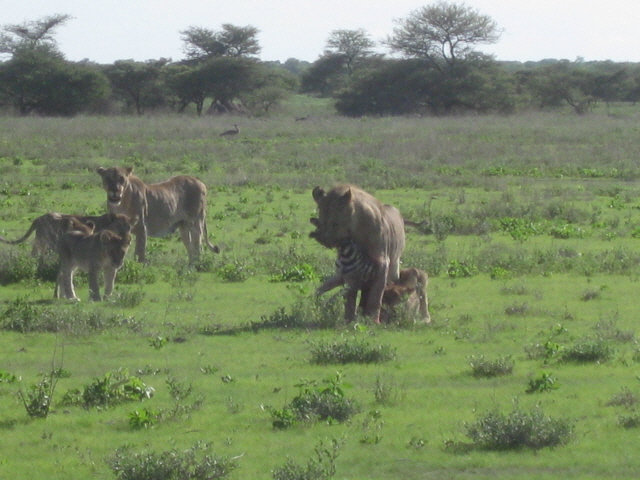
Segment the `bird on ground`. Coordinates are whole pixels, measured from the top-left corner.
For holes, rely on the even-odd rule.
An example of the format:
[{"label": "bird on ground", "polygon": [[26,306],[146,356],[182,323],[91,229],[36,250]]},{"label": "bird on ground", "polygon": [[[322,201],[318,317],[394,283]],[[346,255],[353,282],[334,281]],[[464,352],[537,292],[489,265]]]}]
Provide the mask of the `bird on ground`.
[{"label": "bird on ground", "polygon": [[233,125],[234,129],[227,130],[220,134],[220,136],[233,136],[239,134],[240,130],[238,126],[235,124]]}]

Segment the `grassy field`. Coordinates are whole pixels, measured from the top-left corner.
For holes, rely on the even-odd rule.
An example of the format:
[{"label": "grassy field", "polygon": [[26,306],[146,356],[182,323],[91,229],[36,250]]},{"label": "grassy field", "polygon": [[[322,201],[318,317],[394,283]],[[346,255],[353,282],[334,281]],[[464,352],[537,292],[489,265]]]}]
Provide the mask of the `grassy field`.
[{"label": "grassy field", "polygon": [[[640,472],[636,443],[640,426],[640,352],[636,336],[640,271],[640,149],[637,107],[623,107],[615,117],[597,113],[583,117],[541,113],[515,117],[348,119],[333,117],[323,105],[294,104],[289,113],[267,118],[152,118],[0,119],[0,236],[18,239],[35,217],[47,212],[102,214],[105,198],[96,167],[131,166],[148,183],[177,174],[194,174],[209,186],[207,221],[212,242],[222,247],[220,255],[205,253],[197,269],[189,268],[178,236],[149,242],[149,264],[141,267],[128,257],[111,302],[89,303],[86,278],[77,279],[78,305],[53,300],[53,272],[41,269],[30,256],[31,245],[0,245],[0,478],[28,479],[116,478],[114,457],[142,464],[143,456],[171,451],[175,460],[197,450],[238,464],[230,478],[328,478],[353,479],[637,478]],[[343,324],[339,291],[316,300],[313,291],[332,270],[335,254],[308,238],[315,209],[310,189],[343,181],[355,183],[400,209],[406,219],[426,222],[421,228],[408,227],[403,265],[424,268],[430,275],[429,295],[432,325],[421,325],[404,318],[391,325]],[[350,400],[357,407],[347,420],[315,418],[274,429],[295,398],[331,387],[336,401]],[[334,344],[389,352],[389,358],[371,363],[316,364],[313,354]],[[48,382],[56,384],[47,418],[31,418],[23,400]],[[553,421],[536,444],[518,443],[531,417],[535,427]],[[217,136],[235,122],[243,132],[232,139]],[[480,427],[494,427],[482,437],[472,436]],[[297,123],[293,117],[309,113],[309,120]],[[497,442],[499,437],[515,440],[510,446]],[[134,390],[144,399],[124,399]],[[510,418],[521,428],[508,430]]]}]

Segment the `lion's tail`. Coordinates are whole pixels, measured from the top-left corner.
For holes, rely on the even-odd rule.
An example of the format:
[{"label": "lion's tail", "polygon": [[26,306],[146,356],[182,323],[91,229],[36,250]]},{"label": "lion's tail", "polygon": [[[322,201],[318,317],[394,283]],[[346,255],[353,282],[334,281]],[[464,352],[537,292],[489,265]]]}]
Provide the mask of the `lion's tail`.
[{"label": "lion's tail", "polygon": [[13,245],[20,244],[27,240],[32,233],[33,233],[36,228],[36,225],[37,219],[32,222],[32,223],[30,227],[23,237],[20,238],[15,240],[8,240],[1,236],[0,237],[0,241],[7,244],[11,244]]},{"label": "lion's tail", "polygon": [[206,220],[204,220],[203,231],[204,229],[204,242],[211,251],[215,253],[219,253],[220,252],[220,248],[216,245],[215,246],[210,243],[208,233]]}]

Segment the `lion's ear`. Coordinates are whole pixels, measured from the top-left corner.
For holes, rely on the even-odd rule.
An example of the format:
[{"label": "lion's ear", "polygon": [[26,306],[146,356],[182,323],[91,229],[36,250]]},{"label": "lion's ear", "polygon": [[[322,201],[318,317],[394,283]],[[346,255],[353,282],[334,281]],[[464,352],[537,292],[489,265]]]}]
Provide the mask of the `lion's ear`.
[{"label": "lion's ear", "polygon": [[106,173],[106,169],[102,167],[98,167],[96,170],[96,172],[102,176]]},{"label": "lion's ear", "polygon": [[320,227],[320,223],[318,218],[313,217],[309,219],[311,224],[316,227],[318,228]]},{"label": "lion's ear", "polygon": [[340,198],[341,202],[345,204],[349,203],[351,201],[352,197],[352,190],[350,187]]},{"label": "lion's ear", "polygon": [[321,187],[317,186],[313,189],[312,193],[313,197],[316,202],[319,202],[325,196],[325,192]]},{"label": "lion's ear", "polygon": [[133,173],[134,167],[127,167],[126,166],[125,171],[127,175],[131,175]]}]

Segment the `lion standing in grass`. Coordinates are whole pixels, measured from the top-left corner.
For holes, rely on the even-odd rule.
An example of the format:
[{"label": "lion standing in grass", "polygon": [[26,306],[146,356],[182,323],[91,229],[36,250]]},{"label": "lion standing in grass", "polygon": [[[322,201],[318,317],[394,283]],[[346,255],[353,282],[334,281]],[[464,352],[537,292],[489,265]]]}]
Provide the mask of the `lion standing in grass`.
[{"label": "lion standing in grass", "polygon": [[148,237],[164,237],[179,229],[181,239],[187,250],[190,262],[196,261],[199,257],[203,241],[211,251],[218,253],[220,249],[209,242],[206,223],[206,185],[195,177],[185,175],[175,176],[164,182],[152,184],[147,184],[133,174],[133,168],[112,167],[108,168],[98,167],[97,172],[102,178],[104,188],[107,193],[107,206],[109,212],[125,214],[131,217],[138,216],[138,222],[133,230],[136,237],[135,254],[140,262],[146,262],[146,246]]},{"label": "lion standing in grass", "polygon": [[[321,187],[315,187],[312,193],[318,209],[318,218],[310,221],[316,228],[309,236],[328,248],[337,248],[349,241],[355,242],[369,258],[373,266],[373,272],[370,279],[360,289],[362,296],[361,304],[364,315],[372,318],[379,323],[383,292],[387,283],[395,283],[399,277],[400,258],[405,246],[404,222],[400,213],[395,207],[384,205],[373,196],[354,185],[346,184],[337,186],[326,192]],[[354,320],[356,315],[356,303],[358,290],[351,288],[347,291],[345,305],[345,318],[349,321]]]},{"label": "lion standing in grass", "polygon": [[136,217],[132,219],[125,215],[109,213],[98,216],[84,216],[63,214],[52,212],[40,216],[34,219],[30,227],[22,237],[16,240],[10,240],[0,237],[0,242],[11,244],[20,244],[24,242],[35,232],[35,238],[32,250],[32,255],[42,257],[50,253],[57,253],[57,244],[62,235],[71,230],[82,231],[93,230],[97,231],[110,230],[121,236],[128,234],[137,221]]},{"label": "lion standing in grass", "polygon": [[54,297],[78,300],[74,289],[73,280],[75,271],[79,269],[88,273],[89,279],[90,299],[94,301],[103,300],[100,294],[99,277],[103,272],[104,280],[104,298],[109,297],[113,290],[116,274],[123,264],[125,256],[131,241],[130,234],[120,236],[110,230],[106,230],[96,233],[84,230],[72,230],[62,235],[58,241],[58,248],[60,267],[55,288]]}]

